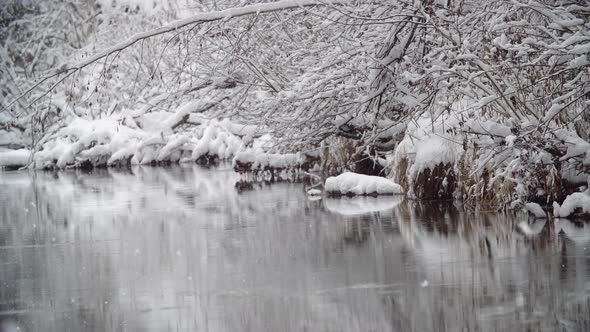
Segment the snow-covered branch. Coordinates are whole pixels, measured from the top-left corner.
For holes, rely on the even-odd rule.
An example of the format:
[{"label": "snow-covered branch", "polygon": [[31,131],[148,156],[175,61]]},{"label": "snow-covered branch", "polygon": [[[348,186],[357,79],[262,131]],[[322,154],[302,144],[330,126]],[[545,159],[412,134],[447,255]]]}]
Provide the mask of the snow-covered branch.
[{"label": "snow-covered branch", "polygon": [[[324,3],[317,0],[283,0],[274,2],[249,5],[238,8],[231,8],[223,10],[197,14],[188,18],[175,21],[158,28],[136,34],[75,64],[70,65],[64,64],[50,73],[46,75],[5,106],[3,108],[8,109],[19,100],[37,88],[46,81],[50,79],[64,74],[66,76],[61,78],[59,82],[61,82],[79,70],[104,58],[121,51],[143,40],[156,36],[176,31],[185,27],[201,23],[219,20],[227,20],[247,15],[257,14],[320,5]],[[38,101],[41,97],[37,97],[34,102]]]}]

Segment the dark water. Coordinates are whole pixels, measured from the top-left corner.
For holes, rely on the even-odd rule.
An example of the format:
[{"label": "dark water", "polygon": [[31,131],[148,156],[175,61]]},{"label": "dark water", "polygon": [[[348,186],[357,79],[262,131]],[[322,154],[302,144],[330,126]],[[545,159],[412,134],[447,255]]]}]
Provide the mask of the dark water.
[{"label": "dark water", "polygon": [[238,178],[230,169],[207,170],[194,166],[172,168],[137,168],[130,171],[106,170],[85,174],[79,172],[39,173],[0,172],[0,331],[585,331],[590,330],[590,225],[566,221],[532,223],[525,218],[488,213],[466,213],[450,204],[420,204],[400,202],[390,197],[314,201],[307,198],[302,184],[281,184],[254,187],[239,193],[234,185]]}]

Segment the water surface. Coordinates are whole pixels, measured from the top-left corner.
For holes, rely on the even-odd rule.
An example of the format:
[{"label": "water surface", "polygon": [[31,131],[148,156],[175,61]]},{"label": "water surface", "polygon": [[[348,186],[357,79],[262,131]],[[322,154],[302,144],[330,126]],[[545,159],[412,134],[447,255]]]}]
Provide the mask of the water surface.
[{"label": "water surface", "polygon": [[128,170],[0,173],[0,331],[527,331],[590,331],[590,225],[568,221],[533,221],[503,214],[466,212],[450,203],[417,204],[388,197],[309,200],[302,184],[287,183],[235,187],[240,178],[228,168],[206,169],[193,165],[168,168],[139,167]]}]

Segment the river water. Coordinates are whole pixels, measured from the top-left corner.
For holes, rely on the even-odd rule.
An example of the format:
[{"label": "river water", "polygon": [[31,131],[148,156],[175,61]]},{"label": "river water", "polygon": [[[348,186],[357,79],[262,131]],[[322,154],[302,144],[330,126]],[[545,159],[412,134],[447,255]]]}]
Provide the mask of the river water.
[{"label": "river water", "polygon": [[284,183],[235,188],[239,177],[227,167],[207,169],[192,165],[167,168],[140,167],[129,170],[0,173],[0,332],[9,331],[461,331],[590,331],[590,225],[566,220],[545,222],[495,213],[467,212],[454,204],[402,202],[393,197],[313,200],[307,197],[303,184]]}]

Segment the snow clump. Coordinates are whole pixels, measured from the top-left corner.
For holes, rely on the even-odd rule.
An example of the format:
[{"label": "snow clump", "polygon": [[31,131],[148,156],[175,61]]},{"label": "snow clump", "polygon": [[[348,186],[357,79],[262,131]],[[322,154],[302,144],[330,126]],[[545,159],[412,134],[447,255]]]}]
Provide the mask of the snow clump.
[{"label": "snow clump", "polygon": [[342,195],[364,195],[403,194],[403,188],[391,180],[385,178],[360,174],[350,172],[346,172],[340,175],[326,179],[325,186],[325,191],[331,194]]},{"label": "snow clump", "polygon": [[322,194],[321,190],[315,189],[309,189],[307,192],[308,195],[311,196],[321,196]]}]

